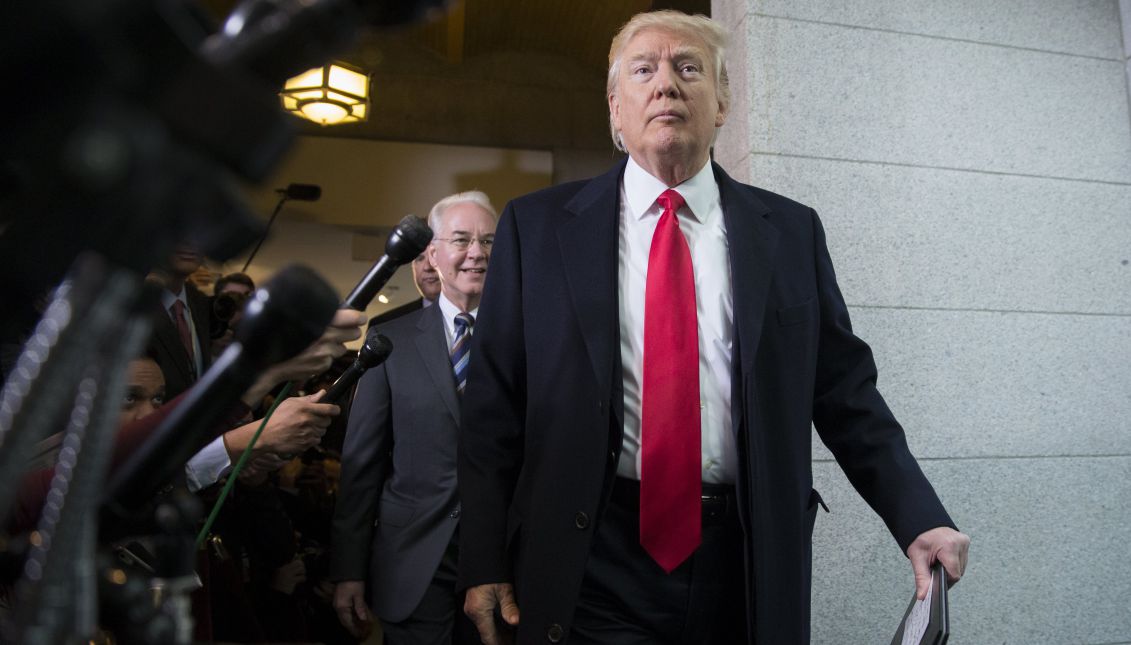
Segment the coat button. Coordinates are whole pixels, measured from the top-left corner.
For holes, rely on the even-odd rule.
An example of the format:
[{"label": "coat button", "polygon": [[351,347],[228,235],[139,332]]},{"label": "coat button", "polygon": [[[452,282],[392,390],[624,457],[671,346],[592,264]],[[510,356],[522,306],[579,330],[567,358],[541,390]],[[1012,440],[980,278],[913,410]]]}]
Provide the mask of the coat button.
[{"label": "coat button", "polygon": [[563,636],[564,631],[560,624],[554,624],[550,625],[547,631],[547,638],[552,643],[557,643],[561,641]]},{"label": "coat button", "polygon": [[586,529],[589,525],[589,518],[587,514],[579,511],[575,515],[575,527],[579,529]]},{"label": "coat button", "polygon": [[461,508],[457,507],[449,514],[449,518],[454,519],[459,519],[461,512]]}]

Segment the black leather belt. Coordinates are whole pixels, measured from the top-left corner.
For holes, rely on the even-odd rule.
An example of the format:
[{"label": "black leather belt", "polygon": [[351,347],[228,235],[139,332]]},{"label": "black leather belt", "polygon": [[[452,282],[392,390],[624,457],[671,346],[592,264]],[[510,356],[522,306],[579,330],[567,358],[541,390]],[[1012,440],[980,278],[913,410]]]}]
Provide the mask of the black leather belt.
[{"label": "black leather belt", "polygon": [[[734,485],[703,483],[701,495],[702,513],[702,520],[704,524],[716,524],[728,518],[737,517],[737,508]],[[616,476],[611,494],[612,502],[622,507],[629,508],[638,512],[639,508],[640,488],[640,481]]]}]

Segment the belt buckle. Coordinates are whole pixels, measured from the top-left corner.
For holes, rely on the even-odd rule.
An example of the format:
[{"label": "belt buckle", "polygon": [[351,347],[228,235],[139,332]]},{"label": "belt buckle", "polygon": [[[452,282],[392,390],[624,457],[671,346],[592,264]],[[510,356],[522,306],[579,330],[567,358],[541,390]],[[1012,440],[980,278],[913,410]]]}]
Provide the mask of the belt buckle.
[{"label": "belt buckle", "polygon": [[728,511],[729,501],[726,495],[701,495],[701,504],[704,510],[705,519],[714,519],[724,517]]}]

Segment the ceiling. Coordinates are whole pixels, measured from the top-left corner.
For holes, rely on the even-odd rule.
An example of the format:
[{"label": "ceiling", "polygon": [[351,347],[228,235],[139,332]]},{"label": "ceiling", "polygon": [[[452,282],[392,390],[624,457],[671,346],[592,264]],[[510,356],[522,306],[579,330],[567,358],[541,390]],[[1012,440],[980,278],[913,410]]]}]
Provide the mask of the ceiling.
[{"label": "ceiling", "polygon": [[[365,33],[354,50],[340,57],[372,74],[373,103],[367,123],[324,127],[303,121],[302,133],[323,136],[533,149],[610,149],[604,91],[608,46],[614,34],[634,13],[671,7],[690,13],[710,14],[710,0],[455,0],[447,13],[427,24]],[[232,0],[203,0],[203,4],[219,21],[237,4]]]},{"label": "ceiling", "polygon": [[[275,190],[292,182],[319,184],[324,195],[318,202],[286,202],[250,272],[257,278],[268,275],[284,263],[298,259],[312,264],[344,294],[383,247],[384,235],[406,212],[424,215],[439,196],[468,189],[484,189],[499,208],[512,197],[564,180],[591,176],[607,168],[616,154],[609,138],[605,83],[608,47],[615,32],[636,12],[672,7],[690,13],[709,13],[711,0],[457,0],[446,14],[429,23],[363,34],[356,48],[340,57],[371,74],[370,119],[364,123],[324,127],[297,119],[301,136],[267,181],[247,188],[250,206],[265,217],[279,201]],[[370,315],[414,297],[410,273],[400,271],[385,291],[391,303],[371,306]],[[234,0],[200,0],[221,21],[236,4]],[[242,267],[242,258],[223,269],[227,271]]]}]

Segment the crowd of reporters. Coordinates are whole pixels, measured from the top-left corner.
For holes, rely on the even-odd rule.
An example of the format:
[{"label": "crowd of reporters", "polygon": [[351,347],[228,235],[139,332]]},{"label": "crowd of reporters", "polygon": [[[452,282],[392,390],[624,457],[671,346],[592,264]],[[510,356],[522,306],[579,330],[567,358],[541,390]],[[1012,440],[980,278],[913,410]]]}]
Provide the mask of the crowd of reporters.
[{"label": "crowd of reporters", "polygon": [[[286,382],[298,387],[280,401],[263,428],[198,553],[195,569],[202,586],[192,594],[194,639],[242,642],[295,641],[353,642],[339,625],[332,607],[333,584],[327,579],[329,528],[335,500],[343,435],[342,406],[318,402],[323,392],[352,359],[345,344],[360,337],[363,313],[341,308],[319,340],[297,356],[269,367],[226,413],[215,429],[216,436],[184,465],[184,474],[159,494],[186,488],[211,510],[223,486]],[[152,311],[153,333],[144,353],[130,361],[110,472],[114,473],[186,397],[186,392],[231,343],[255,284],[245,273],[217,276],[205,269],[199,252],[182,245],[146,278],[161,287],[160,309]],[[15,505],[7,514],[5,530],[10,536],[28,535],[38,524],[63,441],[62,431],[38,442],[19,485]],[[126,539],[105,547],[143,567],[152,554],[144,539]],[[6,338],[6,357],[14,359],[23,338]],[[12,586],[5,587],[3,601],[5,612],[15,603]],[[6,359],[5,376],[14,364]]]}]

